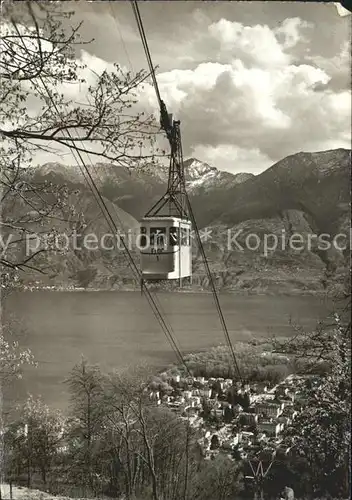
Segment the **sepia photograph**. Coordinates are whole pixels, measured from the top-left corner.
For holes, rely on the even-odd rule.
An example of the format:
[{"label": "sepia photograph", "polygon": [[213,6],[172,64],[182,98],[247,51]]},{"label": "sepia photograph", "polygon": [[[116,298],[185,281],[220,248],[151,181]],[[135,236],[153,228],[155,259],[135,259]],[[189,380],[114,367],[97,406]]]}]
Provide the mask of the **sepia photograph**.
[{"label": "sepia photograph", "polygon": [[0,500],[348,500],[351,490],[351,122],[351,32],[352,8],[349,2],[153,0],[1,0],[0,27]]}]

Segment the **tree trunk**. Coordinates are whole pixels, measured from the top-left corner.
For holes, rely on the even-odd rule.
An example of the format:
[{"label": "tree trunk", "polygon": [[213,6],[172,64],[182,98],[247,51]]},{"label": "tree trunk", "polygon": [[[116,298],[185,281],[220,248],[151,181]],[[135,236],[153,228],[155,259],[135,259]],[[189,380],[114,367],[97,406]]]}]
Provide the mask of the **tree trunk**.
[{"label": "tree trunk", "polygon": [[42,480],[45,488],[46,488],[47,478],[46,472],[46,468],[44,467],[42,467],[41,476],[42,474]]},{"label": "tree trunk", "polygon": [[155,471],[155,467],[153,453],[147,434],[146,423],[143,414],[143,410],[140,401],[139,406],[139,415],[142,428],[143,436],[144,443],[146,447],[148,460],[148,465],[150,472],[152,480],[152,486],[153,500],[159,500],[158,488],[156,472]]}]

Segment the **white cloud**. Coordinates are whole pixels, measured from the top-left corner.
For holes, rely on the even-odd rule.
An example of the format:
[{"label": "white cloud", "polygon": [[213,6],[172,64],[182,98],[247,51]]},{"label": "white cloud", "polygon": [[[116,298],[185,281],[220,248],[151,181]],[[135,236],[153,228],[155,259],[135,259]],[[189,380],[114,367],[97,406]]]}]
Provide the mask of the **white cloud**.
[{"label": "white cloud", "polygon": [[210,37],[219,43],[219,47],[222,57],[229,56],[240,59],[247,64],[263,67],[270,67],[281,66],[289,63],[290,58],[283,50],[273,32],[268,26],[243,26],[242,24],[223,19],[210,25],[208,29]]},{"label": "white cloud", "polygon": [[343,90],[351,88],[351,69],[350,46],[350,42],[346,42],[340,46],[340,51],[332,57],[326,58],[318,55],[312,56],[308,55],[306,59],[308,63],[324,70],[330,77],[329,88],[336,91]]},{"label": "white cloud", "polygon": [[[169,109],[181,122],[185,156],[195,156],[219,168],[240,171],[257,172],[266,168],[275,161],[299,151],[322,150],[337,147],[350,147],[351,111],[348,70],[350,66],[348,43],[341,47],[341,52],[329,59],[319,56],[309,56],[305,51],[313,34],[312,25],[296,17],[287,19],[274,29],[264,24],[251,26],[223,19],[213,22],[199,10],[194,12],[194,30],[189,34],[188,26],[182,27],[182,39],[179,47],[172,40],[172,51],[167,42],[158,50],[173,69],[157,74],[161,94]],[[106,69],[113,70],[113,64],[82,50],[78,61],[87,66],[80,74],[87,80],[87,84],[65,86],[63,90],[69,98],[84,101],[87,86],[96,80],[93,71],[99,74]],[[140,100],[139,109],[160,115],[154,90],[149,82],[139,92]],[[136,37],[131,30],[131,45],[136,44]],[[302,46],[301,57],[297,57],[297,48]],[[187,69],[183,69],[182,62],[187,62]],[[100,21],[95,17],[94,26]]]},{"label": "white cloud", "polygon": [[284,49],[288,49],[293,47],[300,43],[308,41],[308,37],[303,34],[303,30],[307,28],[311,28],[314,26],[312,24],[301,20],[301,19],[297,17],[295,18],[289,18],[285,20],[279,27],[273,30],[275,35],[280,39],[282,36],[283,40],[282,45]]},{"label": "white cloud", "polygon": [[[169,110],[181,119],[185,154],[194,156],[201,155],[203,159],[221,168],[236,168],[240,165],[248,171],[257,171],[262,163],[262,169],[288,155],[301,151],[315,151],[338,147],[350,148],[351,132],[351,103],[350,92],[330,89],[330,84],[338,67],[340,72],[346,74],[346,46],[336,61],[306,59],[305,63],[294,63],[293,57],[284,51],[299,43],[301,30],[311,26],[297,18],[286,20],[277,30],[271,30],[266,26],[249,27],[223,20],[210,25],[208,47],[215,41],[222,50],[216,62],[201,63],[190,69],[176,69],[158,75],[159,86]],[[143,100],[157,112],[157,104],[153,94],[153,89],[149,86]],[[283,39],[279,44],[280,35]]]}]

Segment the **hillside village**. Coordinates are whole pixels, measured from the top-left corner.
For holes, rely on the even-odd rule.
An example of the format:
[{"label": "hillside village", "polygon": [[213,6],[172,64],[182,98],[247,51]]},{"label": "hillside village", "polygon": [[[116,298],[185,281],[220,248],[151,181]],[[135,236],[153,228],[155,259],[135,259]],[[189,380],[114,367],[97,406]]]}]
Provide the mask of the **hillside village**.
[{"label": "hillside village", "polygon": [[232,379],[198,377],[183,379],[178,375],[169,377],[165,374],[161,374],[162,383],[158,388],[156,383],[151,385],[150,398],[158,405],[164,405],[183,419],[188,419],[192,427],[199,430],[201,436],[199,440],[205,459],[212,459],[221,452],[233,459],[245,459],[257,457],[267,461],[279,455],[284,456],[290,453],[290,443],[282,439],[282,432],[285,427],[289,426],[306,402],[308,387],[319,383],[319,377],[294,375],[290,375],[277,385],[271,387],[264,384],[245,384],[233,383]]}]

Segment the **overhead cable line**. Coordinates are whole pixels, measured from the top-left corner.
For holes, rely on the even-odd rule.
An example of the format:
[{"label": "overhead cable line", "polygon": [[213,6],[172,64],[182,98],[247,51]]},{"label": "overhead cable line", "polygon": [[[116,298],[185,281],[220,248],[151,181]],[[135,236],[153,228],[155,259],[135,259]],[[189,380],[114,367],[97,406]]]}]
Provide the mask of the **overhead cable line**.
[{"label": "overhead cable line", "polygon": [[[154,293],[154,299],[158,307],[161,316],[165,315],[164,316],[164,322],[167,326],[170,333],[174,336],[174,332],[172,327],[167,321],[166,315],[155,291]],[[116,218],[123,230],[125,230],[124,224],[118,213],[117,208],[113,202],[111,207],[113,207]],[[99,175],[96,167],[93,163],[88,153],[86,155],[92,168],[94,171],[97,178],[101,181],[103,179]],[[124,252],[124,256],[128,263],[131,268],[131,265],[127,255]],[[176,338],[172,338],[176,345],[177,345]],[[85,176],[85,172],[81,169],[83,176]],[[141,278],[141,274],[139,274],[138,279],[139,281]],[[120,235],[120,242],[124,238]],[[95,197],[97,202],[99,205],[99,198],[98,201],[95,195]],[[179,346],[178,349],[182,352]],[[185,363],[183,360],[182,362],[184,365]],[[88,186],[89,184],[87,180]]]},{"label": "overhead cable line", "polygon": [[[231,355],[234,365],[235,370],[240,381],[243,382],[241,374],[229,333],[219,300],[214,281],[203,246],[194,214],[186,189],[184,189],[186,196],[186,200],[192,224],[193,224],[197,240],[211,288],[220,321]],[[132,6],[134,12],[140,35],[146,56],[160,108],[162,125],[169,139],[173,151],[174,145],[172,139],[172,135],[170,132],[170,125],[165,104],[161,98],[149,49],[139,10],[138,5],[136,0],[131,0]],[[178,147],[182,148],[181,141],[179,141]],[[182,179],[183,185],[184,183],[184,179]],[[182,150],[181,148],[181,155],[182,157]]]},{"label": "overhead cable line", "polygon": [[[76,161],[96,200],[103,215],[107,221],[110,228],[117,233],[118,232],[118,228],[108,208],[104,199],[99,191],[91,174],[83,159],[81,152],[72,146],[69,146]],[[157,305],[155,300],[144,282],[143,285],[143,289],[154,314],[168,340],[176,354],[180,363],[185,366],[187,372],[191,376],[190,372],[187,365],[184,360],[183,356],[174,339],[172,333],[168,327]],[[119,238],[128,257],[129,263],[132,270],[141,282],[141,274],[123,238]],[[39,78],[55,110],[61,119],[60,112],[53,98],[42,77]],[[71,139],[74,140],[69,129],[66,131]],[[76,153],[79,159],[77,161]],[[82,164],[84,169],[82,171]]]},{"label": "overhead cable line", "polygon": [[[167,129],[167,135],[171,146],[171,136],[170,132],[171,126],[167,113],[165,105],[161,98],[155,74],[155,70],[151,58],[145,34],[142,22],[136,1],[132,4],[140,34],[148,62],[150,74],[152,78],[158,101],[161,112],[161,126],[165,129]],[[185,481],[183,496],[184,496],[184,500],[187,498],[188,486],[188,465],[189,443],[190,417],[189,413],[187,411],[187,421],[185,451],[186,458]],[[119,27],[118,29],[128,60],[133,71],[132,64],[126,48]],[[187,372],[191,375],[187,365],[184,360],[182,360]],[[145,286],[144,279],[140,282]],[[154,295],[157,302],[157,294]],[[161,308],[160,302],[158,307]]]},{"label": "overhead cable line", "polygon": [[243,380],[231,340],[221,306],[216,289],[214,281],[209,265],[205,252],[204,247],[202,242],[189,198],[186,193],[186,199],[189,212],[191,217],[191,221],[194,227],[195,232],[199,249],[201,253],[203,261],[209,281],[211,287],[212,293],[221,324],[230,352],[239,380],[243,383]]},{"label": "overhead cable line", "polygon": [[122,44],[128,61],[132,71],[134,72],[133,66],[126,47],[122,34],[119,23],[114,14],[111,2],[108,2],[109,8],[110,6],[111,15],[114,21],[114,23],[118,31],[120,39]]},{"label": "overhead cable line", "polygon": [[[189,464],[188,466],[189,448],[189,443],[190,421],[190,415],[188,411],[187,413],[186,439],[185,442],[185,454],[186,458],[185,471],[185,475],[184,496],[184,500],[186,500],[187,496],[188,488],[188,472]],[[170,338],[168,338],[171,345],[174,350],[174,343],[178,352],[179,350],[176,345],[176,341],[173,337],[173,331],[171,325],[168,325],[168,329],[170,333]],[[177,355],[180,363],[182,363],[185,367],[190,377],[192,376],[180,350],[180,355]],[[158,300],[156,292],[154,298],[159,308],[161,318],[162,316],[162,308],[160,303]],[[117,212],[115,205],[113,204],[115,215],[123,228],[123,224]],[[88,154],[87,155],[89,161],[97,176],[98,176],[97,171],[90,158]],[[166,323],[165,318],[164,321]]]},{"label": "overhead cable line", "polygon": [[145,52],[150,71],[152,77],[155,90],[159,104],[159,107],[163,107],[162,106],[163,101],[162,101],[157,82],[155,74],[155,70],[153,65],[145,33],[143,25],[138,7],[137,1],[132,1],[132,6],[140,34],[142,42]]},{"label": "overhead cable line", "polygon": [[164,102],[161,97],[158,85],[155,74],[155,69],[153,65],[144,29],[138,6],[137,0],[131,0],[131,2],[137,24],[147,60],[155,91],[159,105],[160,111],[160,123],[166,134],[170,144],[172,151],[173,147],[173,143],[172,124],[169,116]]},{"label": "overhead cable line", "polygon": [[[125,43],[123,37],[119,24],[118,20],[114,14],[111,4],[109,4],[111,15],[112,16],[120,38],[127,58],[132,72],[134,72],[134,68]],[[158,306],[160,311],[165,317],[166,322],[166,315],[163,309],[162,305],[158,299],[158,294],[154,291],[154,298]],[[146,76],[154,75],[154,80],[157,85],[155,75],[155,71],[151,62],[149,74]],[[122,226],[123,226],[121,219],[119,217],[115,206],[113,206],[117,218]],[[89,156],[87,155],[90,161],[91,165],[95,172],[98,178],[97,171],[91,160]],[[168,322],[168,327],[170,331],[174,333],[171,325]],[[139,15],[140,23],[136,23],[139,25],[141,23],[141,19]],[[150,63],[151,61],[151,57],[149,57]],[[146,46],[148,50],[148,46],[146,45]],[[123,70],[120,68],[121,72]],[[143,29],[143,26],[140,27]],[[148,52],[150,55],[149,49]],[[143,32],[144,34],[144,29]],[[88,101],[89,103],[89,98]]]}]

